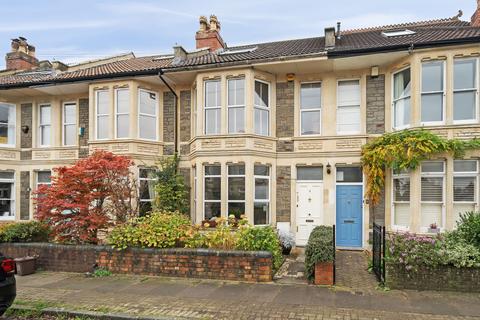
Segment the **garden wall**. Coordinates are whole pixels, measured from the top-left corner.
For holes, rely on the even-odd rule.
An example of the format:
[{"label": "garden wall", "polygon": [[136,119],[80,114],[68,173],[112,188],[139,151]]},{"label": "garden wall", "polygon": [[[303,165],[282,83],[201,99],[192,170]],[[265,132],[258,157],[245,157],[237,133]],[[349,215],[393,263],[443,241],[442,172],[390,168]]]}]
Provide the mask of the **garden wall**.
[{"label": "garden wall", "polygon": [[386,267],[387,268],[386,283],[389,288],[396,289],[430,290],[451,291],[480,292],[480,268],[458,268],[451,266],[438,266],[434,268],[420,268],[416,271],[406,271],[404,267],[393,264],[387,264]]},{"label": "garden wall", "polygon": [[44,243],[1,243],[0,250],[5,256],[15,258],[24,256],[39,255],[36,267],[49,271],[84,272],[92,271],[95,264],[116,273],[185,277],[258,282],[268,282],[272,280],[272,256],[270,252],[260,251],[256,252],[238,251],[222,251],[207,249],[144,249],[136,248],[119,251],[106,246],[80,245],[63,245]]}]

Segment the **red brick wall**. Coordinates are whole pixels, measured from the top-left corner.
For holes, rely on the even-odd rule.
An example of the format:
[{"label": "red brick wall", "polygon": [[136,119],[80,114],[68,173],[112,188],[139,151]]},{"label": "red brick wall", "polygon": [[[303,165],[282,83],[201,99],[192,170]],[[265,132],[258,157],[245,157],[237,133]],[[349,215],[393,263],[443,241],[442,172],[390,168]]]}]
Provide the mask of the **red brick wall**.
[{"label": "red brick wall", "polygon": [[226,280],[234,280],[256,282],[268,282],[272,280],[272,257],[270,252],[219,251],[204,249],[130,249],[122,251],[118,251],[106,246],[81,246],[40,243],[1,243],[0,252],[7,256],[15,258],[30,255],[40,255],[36,265],[41,269],[51,271],[84,272],[92,271],[94,264],[106,268],[114,273],[138,274],[151,275],[217,279]]}]

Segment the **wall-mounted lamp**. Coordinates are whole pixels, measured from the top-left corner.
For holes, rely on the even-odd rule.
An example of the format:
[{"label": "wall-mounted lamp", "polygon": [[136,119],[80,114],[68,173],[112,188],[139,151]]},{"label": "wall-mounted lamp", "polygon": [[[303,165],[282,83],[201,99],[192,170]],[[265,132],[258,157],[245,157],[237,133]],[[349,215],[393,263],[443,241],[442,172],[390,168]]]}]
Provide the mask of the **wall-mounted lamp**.
[{"label": "wall-mounted lamp", "polygon": [[22,127],[21,125],[21,129],[24,134],[27,134],[29,131],[29,126],[27,125],[23,125]]},{"label": "wall-mounted lamp", "polygon": [[27,187],[26,190],[26,192],[30,193],[32,191],[31,187]]},{"label": "wall-mounted lamp", "polygon": [[331,166],[329,162],[326,167],[327,171],[326,169],[327,174],[331,174]]},{"label": "wall-mounted lamp", "polygon": [[287,81],[294,81],[295,79],[295,74],[293,73],[289,73],[287,74],[286,75]]},{"label": "wall-mounted lamp", "polygon": [[79,127],[78,130],[78,135],[81,137],[83,137],[85,133],[85,128],[83,127]]}]

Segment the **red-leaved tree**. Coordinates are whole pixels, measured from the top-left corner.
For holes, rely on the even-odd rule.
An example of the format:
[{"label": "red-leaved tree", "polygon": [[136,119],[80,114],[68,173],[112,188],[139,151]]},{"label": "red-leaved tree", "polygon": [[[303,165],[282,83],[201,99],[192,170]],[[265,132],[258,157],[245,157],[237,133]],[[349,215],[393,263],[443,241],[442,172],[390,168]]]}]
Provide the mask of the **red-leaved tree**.
[{"label": "red-leaved tree", "polygon": [[41,185],[34,194],[34,199],[36,203],[36,218],[50,225],[53,235],[57,241],[71,243],[98,243],[98,230],[107,228],[117,222],[124,222],[130,215],[134,215],[137,211],[137,186],[129,169],[133,164],[130,158],[103,151],[96,151],[88,157],[80,160],[71,166],[59,167],[54,169],[51,186]]}]

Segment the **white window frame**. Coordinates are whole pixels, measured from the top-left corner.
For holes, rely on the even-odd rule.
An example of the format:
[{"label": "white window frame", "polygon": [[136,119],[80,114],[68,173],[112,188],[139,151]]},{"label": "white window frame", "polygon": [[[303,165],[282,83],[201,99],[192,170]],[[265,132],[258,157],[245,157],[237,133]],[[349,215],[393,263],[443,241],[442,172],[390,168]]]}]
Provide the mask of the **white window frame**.
[{"label": "white window frame", "polygon": [[[150,202],[152,205],[153,208],[153,202],[155,199],[155,197],[156,193],[154,189],[154,198],[148,199],[141,198],[141,181],[147,181],[147,185],[148,183],[148,181],[155,181],[158,179],[154,178],[148,178],[148,174],[146,178],[141,177],[140,171],[143,170],[155,171],[155,168],[147,167],[138,167],[138,199],[139,203],[144,202]],[[140,210],[140,206],[138,210],[139,212]]]},{"label": "white window frame", "polygon": [[[405,97],[397,98],[395,99],[394,95],[395,89],[395,75],[399,73],[403,72],[408,69],[410,70],[410,85],[412,80],[411,77],[412,73],[411,66],[407,66],[407,67],[401,69],[397,71],[392,74],[392,81],[391,90],[392,94],[391,95],[392,99],[391,106],[391,111],[392,115],[391,117],[392,125],[392,129],[395,130],[400,130],[408,128],[411,126],[412,103],[412,93],[410,90],[410,95]],[[406,99],[410,99],[410,118],[408,124],[400,126],[395,126],[395,114],[396,116],[395,108],[395,104],[398,102]]]},{"label": "white window frame", "polygon": [[475,74],[475,85],[473,88],[463,89],[455,89],[455,85],[454,83],[455,79],[453,74],[453,84],[452,88],[453,92],[453,102],[454,100],[455,93],[466,92],[475,92],[475,118],[466,120],[454,120],[454,110],[455,106],[454,101],[452,107],[452,115],[453,119],[452,120],[454,124],[466,124],[477,123],[479,119],[479,90],[480,79],[479,81],[480,72],[479,74],[480,69],[479,65],[480,63],[480,59],[476,58],[453,58],[453,73],[455,70],[455,62],[462,60],[471,60],[476,61],[476,67],[474,72]]},{"label": "white window frame", "polygon": [[52,176],[52,171],[50,170],[39,170],[35,172],[36,176],[36,184],[37,190],[39,186],[44,185],[51,186],[51,179],[49,183],[45,182],[40,182],[39,179],[39,173],[44,172],[49,172],[50,174],[50,179]]},{"label": "white window frame", "polygon": [[[269,174],[268,176],[260,175],[256,175],[254,172],[253,181],[253,200],[254,198],[252,217],[252,224],[256,226],[263,226],[270,225],[271,223],[271,184],[272,166],[270,165],[266,165],[260,164],[260,166],[265,166],[269,168]],[[255,215],[254,208],[256,203],[264,203],[268,204],[267,220],[267,224],[255,224]],[[257,199],[256,196],[256,190],[255,192],[256,184],[255,185],[256,181],[257,178],[267,180],[268,184],[268,191],[267,193],[268,199]]]},{"label": "white window frame", "polygon": [[[336,115],[337,119],[336,128],[337,135],[356,135],[361,133],[362,131],[362,117],[361,112],[362,108],[362,90],[361,79],[359,78],[354,78],[350,79],[341,79],[337,80],[336,87],[336,97],[337,101],[336,105]],[[357,131],[340,131],[338,127],[338,113],[340,108],[345,107],[355,107],[358,105],[340,105],[339,102],[339,84],[342,82],[349,82],[351,81],[358,81],[359,91],[359,96],[360,98],[358,106],[359,114],[359,120],[358,118],[359,126],[359,130]]]},{"label": "white window frame", "polygon": [[[446,120],[446,83],[447,79],[446,74],[446,61],[432,60],[434,61],[426,61],[421,63],[420,70],[420,99],[419,104],[420,102],[420,120],[422,126],[432,126],[445,124]],[[422,87],[423,79],[423,65],[431,63],[437,63],[442,61],[443,75],[443,86],[442,91],[430,91],[424,92]],[[442,121],[422,121],[421,117],[422,111],[422,99],[423,95],[436,94],[442,93]]]},{"label": "white window frame", "polygon": [[[118,139],[126,139],[130,138],[131,134],[130,133],[130,119],[131,107],[130,103],[131,99],[130,93],[131,95],[131,90],[128,88],[118,88],[113,92],[115,93],[114,102],[114,109],[115,119],[114,124],[115,138]],[[118,92],[120,91],[128,91],[129,93],[129,105],[128,112],[119,112],[118,109]],[[118,117],[122,115],[127,115],[129,120],[128,133],[127,137],[119,137],[118,134]]]},{"label": "white window frame", "polygon": [[479,164],[478,160],[474,159],[454,159],[454,163],[456,161],[475,161],[476,165],[476,171],[469,171],[463,172],[459,171],[455,171],[455,166],[453,169],[453,178],[452,185],[453,183],[453,188],[455,188],[455,184],[454,179],[457,177],[470,177],[475,178],[474,200],[473,202],[465,201],[455,201],[454,189],[453,191],[452,189],[452,195],[453,207],[454,209],[456,204],[469,204],[473,205],[473,206],[476,211],[478,207],[478,203],[479,181]]},{"label": "white window frame", "polygon": [[[206,179],[209,178],[219,178],[220,180],[220,187],[222,190],[222,165],[220,164],[206,164],[202,166],[203,172],[203,196],[202,211],[203,219],[201,220],[206,220],[205,211],[205,204],[208,203],[220,203],[220,207],[222,206],[222,191],[220,190],[221,191],[220,198],[219,200],[207,200],[205,199],[206,183]],[[220,174],[216,175],[207,175],[206,172],[205,168],[209,166],[218,166],[220,169]],[[220,217],[222,217],[222,210],[220,209]]]},{"label": "white window frame", "polygon": [[[422,219],[423,212],[422,211],[422,204],[441,204],[442,212],[441,211],[442,224],[441,226],[437,226],[441,231],[445,229],[446,223],[446,168],[446,164],[444,160],[428,160],[430,161],[425,161],[420,164],[420,173],[421,177],[442,177],[442,202],[426,201],[422,201],[421,188],[421,178],[420,181],[420,215],[421,215],[420,219]],[[441,162],[443,166],[443,172],[422,172],[421,166],[425,163],[429,163],[431,162]],[[421,232],[428,232],[428,226],[421,226]]]},{"label": "white window frame", "polygon": [[[254,79],[254,93],[253,93],[255,96],[255,82],[258,82],[263,83],[267,85],[268,95],[268,106],[266,107],[259,105],[255,104],[255,98],[253,99],[254,101],[254,109],[253,122],[254,132],[256,135],[265,136],[270,136],[271,118],[270,120],[271,114],[270,110],[271,102],[271,87],[270,83],[262,80],[256,79]],[[256,109],[267,111],[267,117],[268,121],[267,128],[267,134],[257,133],[257,129],[255,125],[255,110],[258,110]]]},{"label": "white window frame", "polygon": [[[222,100],[221,102],[222,94],[222,81],[219,79],[216,79],[212,80],[206,80],[203,82],[204,88],[203,93],[204,91],[204,109],[203,113],[204,117],[204,134],[207,135],[217,135],[221,134],[222,130],[222,118],[221,114],[222,108]],[[220,123],[215,125],[215,129],[218,125],[218,131],[214,132],[207,132],[207,111],[210,110],[219,110],[220,114]],[[215,106],[208,106],[207,108],[207,83],[213,83],[211,82],[219,83],[220,85],[220,89],[216,92],[215,96],[216,104]]]},{"label": "white window frame", "polygon": [[191,135],[192,138],[197,136],[197,122],[198,112],[197,107],[198,109],[197,102],[197,88],[195,85],[192,89],[192,107],[193,111]]},{"label": "white window frame", "polygon": [[[137,122],[138,134],[137,133],[138,139],[149,141],[158,141],[159,137],[159,125],[158,121],[159,111],[159,96],[157,92],[149,90],[139,88],[138,91],[137,104],[138,112]],[[140,116],[144,116],[148,117],[156,119],[155,120],[155,139],[142,138],[140,135]],[[145,92],[149,94],[154,94],[156,98],[155,113],[155,115],[148,114],[142,113],[139,111],[141,110],[140,105],[140,92]]]},{"label": "white window frame", "polygon": [[197,194],[198,190],[198,181],[197,170],[197,166],[195,166],[191,169],[193,170],[193,175],[194,179],[193,184],[193,202],[194,204],[192,209],[193,217],[196,217],[197,208],[198,202],[198,198]]},{"label": "white window frame", "polygon": [[[247,100],[246,93],[246,81],[245,77],[237,77],[235,78],[231,78],[227,79],[227,114],[228,122],[227,120],[228,133],[231,134],[241,134],[246,133],[246,98]],[[236,104],[236,100],[234,105],[230,105],[229,102],[230,92],[229,88],[231,80],[243,80],[244,84],[244,104],[242,105]],[[230,125],[230,110],[233,109],[239,109],[241,108],[243,109],[244,119],[244,124],[243,131],[238,131],[237,125],[235,121],[235,130],[231,130]],[[235,86],[235,91],[236,89],[236,84]]]},{"label": "white window frame", "polygon": [[9,201],[10,201],[10,203],[12,214],[11,216],[0,216],[0,220],[8,221],[15,220],[16,214],[16,180],[16,175],[15,171],[14,171],[7,170],[2,172],[9,172],[13,173],[13,178],[11,179],[4,179],[0,178],[0,182],[7,183],[11,183],[14,185],[13,186],[10,199],[4,198],[0,198],[0,201],[4,200]]},{"label": "white window frame", "polygon": [[[229,216],[230,215],[229,206],[230,203],[243,203],[244,205],[245,211],[246,209],[246,167],[244,163],[232,163],[227,165],[227,216]],[[244,178],[245,198],[244,200],[230,200],[229,197],[229,188],[230,178]],[[228,170],[230,166],[243,166],[244,168],[244,174],[242,175],[236,175],[230,174]],[[245,214],[245,212],[242,213]]]},{"label": "white window frame", "polygon": [[[65,146],[77,146],[77,141],[73,144],[66,144],[66,127],[69,126],[73,126],[75,127],[74,134],[74,141],[77,136],[77,127],[78,109],[77,104],[74,100],[70,102],[64,102],[62,106],[62,145]],[[75,122],[70,123],[66,122],[66,111],[65,113],[66,106],[73,106],[71,105],[75,106]]]},{"label": "white window frame", "polygon": [[[310,82],[302,82],[301,81],[299,90],[300,90],[299,100],[300,102],[299,109],[300,107],[300,115],[299,119],[300,125],[299,124],[300,131],[300,135],[303,136],[321,136],[322,134],[322,92],[323,88],[322,85],[323,85],[322,81],[312,81]],[[305,84],[320,84],[320,105],[318,108],[308,109],[302,109],[302,85],[304,85]],[[306,112],[318,112],[320,116],[319,117],[319,122],[318,126],[319,132],[318,134],[303,134],[302,119],[302,115]]]},{"label": "white window frame", "polygon": [[[410,225],[406,226],[399,225],[395,224],[395,214],[396,204],[408,204],[411,211],[411,194],[412,180],[410,175],[410,171],[403,171],[398,173],[394,173],[392,169],[392,178],[391,197],[392,201],[391,208],[392,208],[391,213],[391,223],[392,229],[400,231],[406,231],[410,230]],[[395,201],[395,185],[394,183],[395,179],[401,179],[408,178],[410,183],[410,198],[408,202],[406,201]],[[410,211],[410,216],[412,213],[412,211],[411,213]]]},{"label": "white window frame", "polygon": [[[16,143],[16,105],[11,103],[1,102],[1,104],[6,105],[12,110],[13,119],[13,123],[9,122],[7,124],[7,143],[4,144],[0,143],[0,147],[15,147]],[[13,128],[13,135],[12,139],[13,143],[8,143],[9,138],[8,136],[9,128]]]},{"label": "white window frame", "polygon": [[[95,122],[95,139],[98,140],[109,140],[110,138],[110,121],[107,122],[108,126],[107,137],[103,138],[99,138],[99,133],[98,126],[99,128],[99,123],[98,119],[102,117],[106,117],[109,121],[110,117],[110,111],[108,113],[100,114],[99,111],[99,97],[100,93],[109,93],[109,90],[105,89],[103,90],[96,90],[95,93]],[[109,102],[111,98],[108,94],[108,100]],[[108,105],[108,110],[110,110],[110,105],[109,107]]]},{"label": "white window frame", "polygon": [[[38,109],[38,143],[39,147],[50,147],[52,143],[53,132],[52,131],[52,114],[53,108],[52,110],[52,105],[48,103],[44,103],[46,104],[39,104]],[[50,108],[50,118],[48,123],[46,124],[42,124],[42,115],[41,117],[42,112],[42,108],[46,108],[46,107]],[[45,144],[43,140],[42,142],[42,132],[44,128],[49,127],[50,131],[50,139],[51,140],[46,143]]]}]

